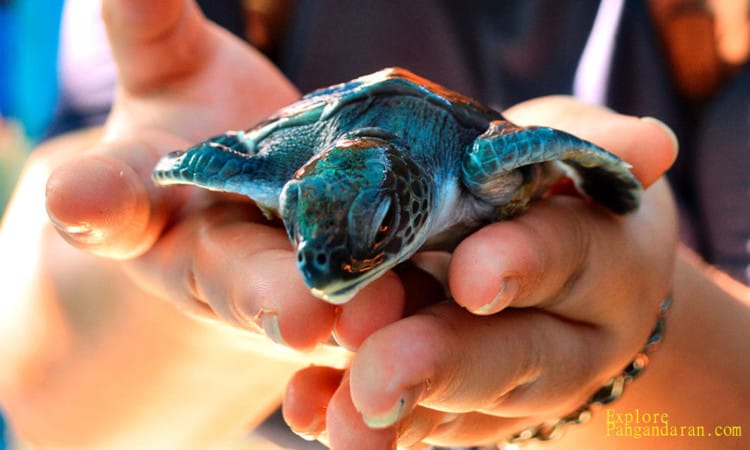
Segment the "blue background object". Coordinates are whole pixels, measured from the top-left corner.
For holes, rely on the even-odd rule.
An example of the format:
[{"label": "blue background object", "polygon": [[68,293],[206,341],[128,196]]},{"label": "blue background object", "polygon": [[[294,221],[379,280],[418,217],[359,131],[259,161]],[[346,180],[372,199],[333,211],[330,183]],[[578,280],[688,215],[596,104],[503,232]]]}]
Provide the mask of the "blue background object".
[{"label": "blue background object", "polygon": [[43,2],[36,0],[0,0],[0,114],[5,118],[11,118],[21,124],[27,135],[34,141],[41,137],[52,119],[57,101],[57,54],[59,42],[59,27],[63,4],[63,0],[48,0]]},{"label": "blue background object", "polygon": [[5,422],[2,417],[2,415],[0,415],[0,450],[8,450],[9,448],[8,444],[6,440],[8,431]]},{"label": "blue background object", "polygon": [[0,117],[5,117],[9,116],[10,108],[10,91],[9,87],[10,79],[9,75],[10,59],[10,50],[11,36],[16,33],[12,28],[13,24],[10,18],[9,7],[0,3]]}]

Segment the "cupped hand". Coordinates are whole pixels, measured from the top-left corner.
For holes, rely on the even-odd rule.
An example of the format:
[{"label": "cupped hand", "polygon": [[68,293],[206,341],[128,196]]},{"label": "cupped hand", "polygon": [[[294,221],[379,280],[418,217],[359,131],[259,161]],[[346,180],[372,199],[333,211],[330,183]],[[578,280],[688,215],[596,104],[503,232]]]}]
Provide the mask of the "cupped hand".
[{"label": "cupped hand", "polygon": [[655,323],[660,303],[669,293],[676,242],[676,222],[673,202],[667,184],[660,178],[676,157],[677,143],[670,131],[656,121],[624,116],[566,98],[552,97],[523,103],[506,112],[517,123],[555,126],[599,144],[632,164],[634,173],[647,188],[639,211],[621,218],[583,199],[560,195],[537,202],[523,215],[511,221],[492,224],[476,232],[459,245],[449,262],[446,276],[455,302],[437,303],[373,333],[361,346],[348,372],[314,366],[297,373],[288,387],[283,410],[288,423],[299,433],[329,442],[336,449],[388,448],[426,443],[441,445],[476,445],[497,442],[521,430],[572,412],[611,377],[619,373],[641,349]]},{"label": "cupped hand", "polygon": [[[267,222],[249,200],[186,188],[158,188],[151,180],[150,173],[161,155],[230,129],[245,129],[299,96],[296,90],[270,62],[252,48],[204,18],[194,2],[177,0],[156,2],[147,1],[104,0],[103,15],[118,71],[118,88],[102,142],[53,172],[47,184],[47,208],[50,217],[68,243],[91,253],[119,260],[138,284],[190,312],[244,328],[264,331],[274,340],[301,349],[329,339],[333,332],[345,345],[355,347],[372,330],[401,316],[403,291],[397,277],[391,273],[340,311],[311,296],[297,273],[290,244],[278,223]],[[353,325],[364,314],[373,328]],[[376,311],[368,297],[376,295],[383,308]]]}]

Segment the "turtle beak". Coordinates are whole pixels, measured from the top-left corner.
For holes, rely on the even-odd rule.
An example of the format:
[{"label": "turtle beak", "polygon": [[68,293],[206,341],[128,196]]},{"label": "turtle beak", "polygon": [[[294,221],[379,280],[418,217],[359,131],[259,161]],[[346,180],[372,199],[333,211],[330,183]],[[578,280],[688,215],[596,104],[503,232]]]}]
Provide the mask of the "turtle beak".
[{"label": "turtle beak", "polygon": [[356,293],[356,291],[352,289],[346,291],[342,293],[330,293],[319,289],[311,288],[311,293],[315,296],[327,302],[332,304],[339,305],[343,304],[349,301]]},{"label": "turtle beak", "polygon": [[347,280],[342,273],[342,264],[335,251],[331,251],[330,247],[321,242],[312,241],[311,240],[298,242],[296,250],[297,265],[305,283],[313,295],[333,304],[343,304],[350,300],[359,289],[360,283],[353,280]]}]

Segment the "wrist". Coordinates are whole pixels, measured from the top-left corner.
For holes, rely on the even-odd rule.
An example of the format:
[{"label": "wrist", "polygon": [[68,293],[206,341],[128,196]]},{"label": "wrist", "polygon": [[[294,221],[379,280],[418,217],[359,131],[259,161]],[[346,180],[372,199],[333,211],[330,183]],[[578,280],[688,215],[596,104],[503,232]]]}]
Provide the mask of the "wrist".
[{"label": "wrist", "polygon": [[[598,411],[586,426],[570,428],[565,437],[556,443],[555,449],[578,449],[583,443],[594,448],[607,448],[613,450],[637,448],[709,449],[716,448],[739,448],[747,445],[747,437],[718,436],[717,428],[741,426],[742,435],[747,435],[750,428],[746,412],[750,407],[750,387],[746,380],[750,367],[750,360],[730,357],[743,354],[750,324],[748,288],[727,281],[692,255],[688,250],[681,248],[675,263],[674,282],[674,302],[667,321],[664,340],[657,352],[653,354],[648,368],[640,379],[631,385],[619,401]],[[635,419],[637,414],[640,423],[630,423],[626,426],[617,419]],[[651,421],[658,419],[658,424],[645,423],[646,416]],[[644,434],[653,430],[652,425],[660,425],[646,438]]]}]

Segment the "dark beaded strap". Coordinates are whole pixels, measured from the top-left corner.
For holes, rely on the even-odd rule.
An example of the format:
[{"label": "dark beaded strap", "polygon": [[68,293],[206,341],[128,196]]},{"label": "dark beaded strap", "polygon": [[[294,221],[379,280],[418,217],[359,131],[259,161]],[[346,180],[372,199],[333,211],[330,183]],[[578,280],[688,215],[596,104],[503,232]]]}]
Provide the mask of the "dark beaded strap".
[{"label": "dark beaded strap", "polygon": [[665,329],[665,316],[672,303],[671,293],[661,304],[656,324],[643,348],[625,368],[621,373],[613,377],[601,388],[590,397],[584,405],[575,411],[558,419],[540,424],[517,433],[497,444],[497,450],[508,450],[513,449],[526,442],[533,440],[545,441],[561,437],[565,428],[569,425],[586,423],[591,417],[592,413],[591,408],[596,405],[608,405],[622,396],[625,386],[630,383],[642,373],[649,361],[649,356],[656,348],[658,344],[662,341]]}]

